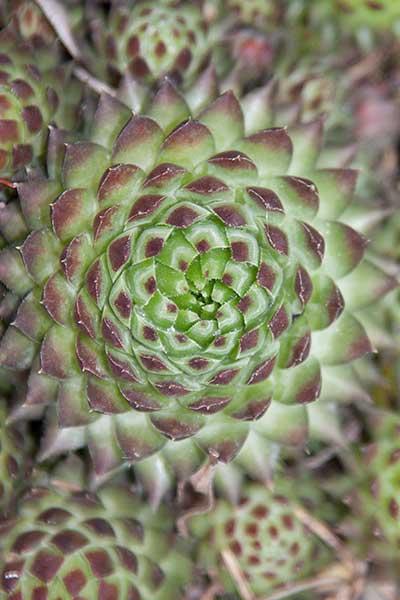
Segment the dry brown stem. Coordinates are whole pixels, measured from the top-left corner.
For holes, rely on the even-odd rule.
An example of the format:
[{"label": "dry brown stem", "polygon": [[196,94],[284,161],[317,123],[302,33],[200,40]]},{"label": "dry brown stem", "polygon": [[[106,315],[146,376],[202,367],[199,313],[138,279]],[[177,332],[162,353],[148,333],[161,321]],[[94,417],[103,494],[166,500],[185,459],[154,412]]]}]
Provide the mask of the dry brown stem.
[{"label": "dry brown stem", "polygon": [[117,97],[117,91],[103,81],[98,79],[92,75],[84,68],[80,66],[76,66],[74,69],[74,73],[77,78],[93,90],[99,94],[105,93],[113,97]]},{"label": "dry brown stem", "polygon": [[337,577],[322,576],[304,580],[301,582],[290,584],[283,589],[266,597],[257,600],[281,600],[290,597],[297,593],[301,593],[305,591],[318,590],[323,591],[337,588],[339,581]]},{"label": "dry brown stem", "polygon": [[68,14],[62,2],[58,0],[35,0],[42,10],[53,27],[62,43],[74,59],[79,60],[81,59],[81,53],[71,30]]},{"label": "dry brown stem", "polygon": [[202,467],[191,477],[187,480],[182,482],[178,485],[178,502],[180,506],[181,513],[177,521],[177,526],[180,533],[184,536],[188,535],[187,523],[188,519],[194,515],[208,512],[213,506],[214,500],[213,485],[213,479],[216,465],[212,462],[208,462]]},{"label": "dry brown stem", "polygon": [[242,570],[236,558],[230,549],[224,549],[221,554],[226,567],[228,571],[232,577],[243,600],[256,600],[256,599],[249,586],[245,578]]}]

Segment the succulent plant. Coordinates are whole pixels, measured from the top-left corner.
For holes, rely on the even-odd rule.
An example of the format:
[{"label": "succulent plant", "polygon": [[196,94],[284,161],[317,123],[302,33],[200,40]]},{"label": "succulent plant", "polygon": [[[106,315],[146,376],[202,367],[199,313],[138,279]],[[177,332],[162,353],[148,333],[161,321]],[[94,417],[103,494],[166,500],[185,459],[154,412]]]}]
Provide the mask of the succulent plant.
[{"label": "succulent plant", "polygon": [[199,552],[199,562],[210,572],[217,571],[226,591],[237,589],[237,585],[224,560],[224,554],[227,550],[233,554],[252,593],[259,598],[271,591],[318,573],[334,559],[331,551],[298,517],[296,513],[297,499],[293,498],[293,491],[289,495],[279,489],[279,482],[273,492],[259,484],[252,483],[244,486],[237,504],[219,498],[211,512],[193,519],[191,525],[194,535],[200,537]]},{"label": "succulent plant", "polygon": [[[58,37],[56,32],[44,13],[35,0],[3,0],[0,10],[0,20],[3,26],[6,26],[10,21],[22,39],[31,44],[35,49],[35,55],[38,50],[45,49],[52,52],[58,45]],[[64,0],[62,4],[64,9],[69,19],[69,24],[73,30],[81,24],[84,13],[84,9],[80,0]],[[48,55],[46,59],[52,59]]]},{"label": "succulent plant", "polygon": [[30,43],[36,48],[40,48],[53,45],[56,41],[56,35],[53,28],[39,7],[34,0],[13,0],[12,2],[5,0],[3,8],[4,15],[3,20],[6,22],[11,19],[21,38]]},{"label": "succulent plant", "polygon": [[157,600],[169,600],[183,598],[183,589],[192,575],[190,559],[184,554],[173,534],[172,520],[167,510],[151,511],[140,498],[134,495],[127,487],[115,486],[104,488],[97,495],[58,488],[34,486],[19,501],[14,515],[3,521],[0,526],[0,588],[9,599],[35,600],[43,597],[53,600],[61,598],[89,600],[111,598],[115,600],[144,600],[151,597]]},{"label": "succulent plant", "polygon": [[372,29],[380,29],[389,31],[393,27],[400,27],[400,7],[398,3],[391,0],[373,0],[372,2],[368,0],[336,0],[336,8],[343,13],[343,22],[346,27],[356,28],[357,27],[368,27]]},{"label": "succulent plant", "polygon": [[400,359],[400,214],[398,209],[400,0],[0,0],[0,600],[179,600],[251,598],[397,598],[400,538]]},{"label": "succulent plant", "polygon": [[209,51],[208,25],[199,6],[194,3],[166,0],[159,2],[145,0],[135,3],[125,2],[115,7],[97,30],[95,41],[97,49],[104,58],[107,65],[108,74],[113,82],[125,74],[143,83],[152,84],[168,75],[178,81],[184,80],[190,82],[203,65]]},{"label": "succulent plant", "polygon": [[277,442],[304,443],[307,427],[307,404],[318,398],[324,373],[337,365],[350,362],[372,350],[366,333],[352,313],[358,306],[370,303],[397,284],[368,261],[362,261],[366,240],[339,218],[352,199],[356,178],[354,171],[316,168],[322,137],[321,121],[301,126],[289,134],[285,129],[263,129],[269,117],[264,111],[264,90],[240,103],[230,91],[204,106],[206,97],[198,90],[191,107],[167,80],[149,106],[147,116],[134,114],[111,98],[103,96],[95,116],[91,140],[67,145],[64,158],[55,151],[57,144],[51,140],[48,169],[51,178],[19,184],[19,204],[14,213],[14,237],[0,255],[1,281],[22,299],[14,323],[6,331],[0,346],[0,364],[11,369],[31,370],[25,402],[18,413],[25,418],[49,404],[51,426],[43,444],[42,458],[88,444],[98,473],[104,473],[124,462],[135,462],[165,449],[190,472],[201,465],[206,452],[213,460],[229,461],[239,452],[251,430]]},{"label": "succulent plant", "polygon": [[[282,65],[279,69],[276,84],[277,89],[273,101],[273,119],[276,126],[301,122],[306,123],[321,117],[325,118],[327,122],[325,126],[328,131],[338,109],[337,105],[338,87],[336,75],[328,65],[323,66],[304,61]],[[325,151],[329,149],[329,145],[326,145]]]},{"label": "succulent plant", "polygon": [[271,29],[276,25],[280,13],[278,3],[274,0],[226,0],[223,7],[224,14],[230,16],[231,12],[238,24],[250,26],[257,29],[265,31]]},{"label": "succulent plant", "polygon": [[[307,56],[319,59],[327,54],[331,53],[333,49],[337,49],[337,10],[334,9],[334,1],[326,0],[317,3],[306,0],[288,0],[285,4],[281,30],[285,37],[285,42],[291,46],[303,58]],[[315,44],[319,44],[318,57],[315,52]],[[344,55],[347,49],[342,47]]]},{"label": "succulent plant", "polygon": [[[45,152],[49,124],[55,122],[62,126],[71,127],[75,121],[80,95],[79,86],[71,80],[70,69],[61,67],[55,71],[42,70],[32,62],[33,49],[16,35],[10,27],[0,32],[0,146],[0,176],[13,178],[22,168],[38,164]],[[61,90],[68,83],[68,91]]]},{"label": "succulent plant", "polygon": [[[342,69],[342,73],[347,72],[342,66],[354,64],[355,53],[360,52],[363,57],[374,48],[381,46],[390,40],[397,40],[400,30],[400,10],[397,3],[390,0],[323,0],[319,2],[311,2],[307,0],[289,0],[285,5],[282,31],[287,43],[298,56],[310,56],[319,60],[323,56],[327,56],[332,59],[337,60]],[[317,46],[319,51],[318,58],[314,50]]]},{"label": "succulent plant", "polygon": [[[389,273],[398,278],[400,273],[400,260],[399,247],[400,225],[400,216],[398,212],[393,212],[371,235],[371,244],[375,249],[379,251],[383,259],[383,267]],[[385,331],[391,342],[385,346],[389,346],[390,353],[398,356],[400,335],[400,299],[399,290],[395,289],[383,299],[380,305],[381,309],[379,315],[371,315],[371,319],[375,318],[381,325],[382,330]]]},{"label": "succulent plant", "polygon": [[25,476],[28,470],[28,446],[26,432],[24,436],[21,430],[17,426],[8,424],[9,409],[5,399],[1,397],[0,402],[0,512],[6,512],[12,500],[18,491]]},{"label": "succulent plant", "polygon": [[365,557],[381,561],[390,566],[398,569],[399,563],[398,549],[400,541],[399,517],[400,513],[399,487],[400,469],[400,421],[397,415],[382,411],[373,417],[370,431],[371,443],[361,451],[355,451],[353,470],[348,474],[353,478],[348,483],[353,511],[352,524],[354,531],[351,539],[357,544],[359,552]]},{"label": "succulent plant", "polygon": [[[1,338],[7,328],[7,324],[9,324],[15,314],[15,311],[19,303],[19,299],[5,289],[4,286],[0,286],[0,295],[2,308],[0,314],[0,336]],[[19,378],[12,377],[9,370],[0,368],[0,394],[4,394],[9,393],[12,389],[13,385]]]}]

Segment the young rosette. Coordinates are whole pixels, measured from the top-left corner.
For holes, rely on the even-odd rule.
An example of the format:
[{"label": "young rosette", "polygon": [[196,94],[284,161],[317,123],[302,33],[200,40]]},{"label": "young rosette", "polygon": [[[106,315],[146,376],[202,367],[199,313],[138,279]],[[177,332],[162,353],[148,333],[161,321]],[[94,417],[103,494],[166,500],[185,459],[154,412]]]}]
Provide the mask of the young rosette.
[{"label": "young rosette", "polygon": [[[298,517],[296,513],[297,502],[293,496],[279,491],[273,492],[261,485],[253,483],[245,486],[237,504],[219,498],[211,512],[193,519],[190,525],[192,533],[199,539],[198,562],[210,573],[217,572],[225,591],[239,591],[239,583],[234,575],[240,570],[242,577],[255,597],[262,597],[273,590],[281,589],[293,582],[298,583],[297,594],[301,593],[301,580],[316,575],[335,560],[332,551]],[[231,556],[236,563],[235,568]]]},{"label": "young rosette", "polygon": [[284,16],[285,31],[289,32],[287,43],[291,46],[295,56],[300,53],[313,56],[317,45],[320,49],[320,54],[331,58],[343,49],[343,44],[347,44],[348,48],[356,46],[363,51],[370,51],[379,44],[398,36],[400,31],[400,10],[399,3],[391,0],[322,0],[318,2],[311,2],[307,0],[290,0],[287,4]]},{"label": "young rosette", "polygon": [[[13,324],[6,331],[0,346],[0,364],[11,369],[30,370],[27,395],[17,415],[28,418],[50,404],[48,432],[43,442],[42,459],[87,444],[99,475],[123,463],[137,462],[165,448],[172,463],[179,463],[186,475],[200,466],[206,456],[227,463],[239,452],[251,430],[279,443],[304,444],[307,430],[307,404],[319,398],[323,369],[354,360],[371,350],[370,342],[352,310],[384,293],[394,282],[362,258],[367,241],[339,218],[352,199],[357,174],[350,170],[315,168],[323,134],[320,121],[289,133],[284,128],[264,129],[269,115],[249,107],[262,104],[263,93],[240,102],[228,91],[201,109],[189,105],[168,81],[155,96],[146,116],[133,114],[116,100],[103,96],[94,119],[91,140],[60,146],[64,158],[56,150],[57,144],[51,138],[48,171],[53,177],[19,184],[20,210],[10,211],[18,227],[7,221],[9,245],[0,255],[1,282],[22,298]],[[204,97],[195,96],[195,102],[204,104]],[[352,270],[356,275],[357,289],[352,283]]]},{"label": "young rosette", "polygon": [[266,30],[271,29],[276,26],[280,11],[278,4],[275,0],[226,0],[223,6],[225,13],[230,16],[231,12],[239,25],[245,25],[262,30]]},{"label": "young rosette", "polygon": [[[41,54],[40,68],[35,64],[33,58],[34,48],[24,41],[9,27],[0,31],[0,176],[13,178],[24,168],[39,163],[45,151],[49,124],[55,122],[60,126],[68,128],[74,124],[81,92],[76,83],[71,81],[70,69],[61,67],[56,71],[47,71],[46,68],[54,66],[51,55],[47,63],[46,53]],[[68,90],[61,90],[67,82]]]},{"label": "young rosette", "polygon": [[337,9],[342,15],[342,20],[345,27],[357,28],[358,27],[366,27],[375,30],[389,31],[393,29],[400,31],[400,7],[399,3],[392,0],[377,0],[372,2],[368,0],[336,0]]},{"label": "young rosette", "polygon": [[38,5],[34,0],[5,0],[1,9],[0,9],[5,26],[10,20],[22,39],[32,44],[36,49],[51,46],[56,42],[56,35],[53,28]]},{"label": "young rosette", "polygon": [[358,546],[358,550],[363,556],[385,564],[397,572],[400,564],[398,548],[400,543],[400,528],[399,524],[400,510],[400,421],[399,416],[389,413],[382,412],[374,417],[371,429],[371,442],[362,452],[357,451],[354,456],[354,472],[350,472],[352,479],[348,483],[353,512],[351,525],[354,531],[352,538]]},{"label": "young rosette", "polygon": [[[37,50],[46,49],[51,52],[57,47],[57,35],[52,25],[35,0],[3,0],[0,10],[0,16],[2,25],[7,25],[10,21],[22,39],[28,42]],[[84,9],[80,0],[64,0],[62,4],[68,18],[69,24],[73,29],[82,24],[82,20],[84,13]],[[51,60],[51,56],[45,57]]]},{"label": "young rosette", "polygon": [[113,81],[126,74],[142,83],[152,84],[168,75],[178,81],[189,82],[199,72],[210,50],[210,40],[208,36],[208,25],[202,13],[200,6],[193,3],[182,1],[166,0],[156,1],[136,1],[133,6],[128,3],[122,3],[112,9],[110,14],[101,24],[94,39],[95,44],[107,67],[107,72]]},{"label": "young rosette", "polygon": [[[376,253],[385,259],[383,265],[387,272],[390,272],[398,277],[400,272],[400,212],[397,210],[370,233],[371,237],[371,245]],[[397,351],[399,347],[400,321],[400,297],[399,290],[396,289],[385,297],[380,305],[382,309],[380,320],[387,336],[389,334],[392,340],[391,347]]]},{"label": "young rosette", "polygon": [[69,492],[43,487],[33,487],[21,498],[14,515],[0,524],[0,589],[11,600],[63,599],[102,600],[143,600],[150,598],[157,600],[183,599],[183,590],[191,576],[191,564],[173,533],[172,520],[167,510],[153,512],[127,488],[115,486],[106,488],[96,495],[80,492]]}]

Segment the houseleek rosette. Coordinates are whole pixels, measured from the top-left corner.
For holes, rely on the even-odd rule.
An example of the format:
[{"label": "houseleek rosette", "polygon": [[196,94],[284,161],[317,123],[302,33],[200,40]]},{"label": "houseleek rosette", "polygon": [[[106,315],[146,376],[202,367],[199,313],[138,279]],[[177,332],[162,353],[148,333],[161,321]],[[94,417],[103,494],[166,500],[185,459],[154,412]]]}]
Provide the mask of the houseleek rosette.
[{"label": "houseleek rosette", "polygon": [[[49,124],[54,123],[67,128],[72,127],[76,120],[77,107],[81,96],[80,86],[71,80],[70,69],[59,65],[56,70],[51,56],[48,62],[46,54],[41,55],[40,68],[34,62],[34,48],[17,35],[9,26],[0,32],[0,176],[14,178],[24,167],[37,166],[45,153]],[[67,91],[61,89],[67,82],[68,86]]]},{"label": "houseleek rosette", "polygon": [[365,559],[373,560],[387,571],[397,573],[399,565],[399,557],[398,550],[400,539],[399,517],[400,513],[399,487],[400,467],[400,445],[399,440],[400,422],[398,415],[388,410],[381,410],[370,415],[368,446],[361,448],[354,448],[342,488],[348,495],[351,512],[347,519],[348,528],[352,535],[351,540],[358,555]]},{"label": "houseleek rosette", "polygon": [[[0,9],[1,26],[5,26],[10,22],[23,40],[31,44],[35,50],[36,57],[38,51],[45,50],[41,53],[40,60],[52,61],[59,59],[60,55],[56,31],[44,12],[41,8],[36,0],[3,0]],[[69,24],[75,34],[82,30],[84,26],[85,8],[80,0],[65,0],[61,3]]]},{"label": "houseleek rosette", "polygon": [[[198,539],[198,561],[211,573],[217,572],[226,590],[237,590],[238,584],[228,566],[227,553],[233,555],[251,592],[261,599],[265,594],[294,582],[299,584],[298,593],[301,593],[301,581],[308,577],[321,573],[323,568],[334,562],[334,557],[331,551],[313,531],[303,523],[297,514],[301,495],[296,496],[293,492],[298,482],[289,481],[292,493],[287,494],[287,487],[278,481],[274,492],[259,484],[246,484],[241,490],[237,503],[219,497],[211,512],[191,519],[190,527],[194,537]],[[313,494],[312,482],[307,482]],[[323,502],[323,496],[317,500]]]},{"label": "houseleek rosette", "polygon": [[56,39],[55,31],[38,5],[34,0],[5,0],[0,10],[5,25],[11,21],[13,26],[21,37],[24,40],[32,44],[36,49],[54,46]]},{"label": "houseleek rosette", "polygon": [[72,600],[78,598],[85,600],[99,599],[142,600],[149,598],[156,600],[167,600],[183,598],[183,590],[191,576],[191,564],[173,534],[173,521],[167,510],[152,511],[125,486],[106,487],[97,496],[83,492],[34,486],[19,501],[14,515],[0,524],[0,589],[9,598],[35,600],[39,598]]},{"label": "houseleek rosette", "polygon": [[357,359],[372,349],[365,331],[351,312],[358,306],[372,303],[396,283],[363,257],[366,239],[339,219],[352,198],[357,174],[349,169],[316,169],[322,142],[322,126],[320,120],[288,132],[285,128],[264,129],[270,115],[264,109],[264,90],[240,102],[230,91],[212,100],[212,87],[200,88],[186,100],[166,81],[143,116],[135,114],[105,95],[95,114],[91,139],[65,146],[57,143],[59,134],[54,130],[49,147],[48,177],[19,184],[19,205],[15,207],[9,245],[0,255],[0,272],[3,283],[22,299],[13,324],[6,331],[0,347],[0,363],[8,369],[30,370],[26,399],[16,415],[28,419],[50,405],[48,432],[43,441],[42,459],[70,449],[88,445],[98,474],[103,474],[123,463],[137,462],[164,449],[182,477],[201,465],[206,454],[214,460],[229,461],[240,451],[250,431],[279,443],[304,444],[307,430],[307,404],[319,398],[324,370]]},{"label": "houseleek rosette", "polygon": [[276,27],[280,11],[277,3],[273,0],[250,0],[246,2],[242,0],[226,0],[222,7],[226,15],[227,13],[230,17],[234,16],[236,21],[240,24],[263,30],[271,29],[275,26]]},{"label": "houseleek rosette", "polygon": [[294,55],[315,55],[315,47],[320,48],[320,54],[330,59],[343,49],[345,43],[352,57],[351,48],[355,51],[368,52],[380,45],[398,39],[400,28],[400,8],[398,3],[391,0],[322,0],[318,2],[310,2],[306,0],[291,0],[286,3],[284,18],[285,29],[288,33],[287,42],[294,51]]},{"label": "houseleek rosette", "polygon": [[127,74],[134,79],[147,84],[152,84],[166,75],[172,76],[180,82],[183,78],[187,83],[198,73],[205,60],[210,49],[211,39],[208,38],[208,25],[199,5],[183,1],[165,0],[158,2],[146,1],[135,2],[133,6],[128,3],[123,3],[113,8],[107,18],[101,19],[94,41],[95,46],[104,60],[108,74],[114,79]]},{"label": "houseleek rosette", "polygon": [[373,1],[363,0],[336,0],[337,9],[343,14],[342,20],[345,27],[350,27],[354,28],[361,27],[367,27],[373,30],[385,30],[389,31],[394,27],[398,29],[400,25],[400,7],[398,3],[390,0],[377,0]]}]

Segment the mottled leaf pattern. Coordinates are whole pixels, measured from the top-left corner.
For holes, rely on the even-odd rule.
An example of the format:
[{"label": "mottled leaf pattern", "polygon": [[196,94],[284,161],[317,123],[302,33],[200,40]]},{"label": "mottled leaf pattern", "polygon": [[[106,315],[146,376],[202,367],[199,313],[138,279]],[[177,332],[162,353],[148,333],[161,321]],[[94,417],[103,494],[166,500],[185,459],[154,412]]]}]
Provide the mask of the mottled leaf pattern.
[{"label": "mottled leaf pattern", "polygon": [[56,599],[61,597],[67,600],[79,597],[83,600],[114,598],[125,600],[143,600],[150,596],[159,600],[179,598],[191,575],[191,563],[171,536],[172,524],[168,514],[162,510],[154,512],[126,487],[108,487],[96,495],[82,492],[66,495],[41,486],[29,489],[18,504],[17,519],[4,520],[0,527],[0,546],[2,550],[0,561],[0,590],[10,598],[32,600],[40,598]]},{"label": "mottled leaf pattern", "polygon": [[[372,350],[364,329],[352,313],[367,297],[374,301],[395,285],[362,260],[366,241],[361,235],[338,219],[351,200],[356,175],[348,169],[316,169],[322,133],[319,122],[289,132],[279,127],[248,132],[239,100],[230,92],[216,98],[205,78],[199,91],[208,96],[208,106],[190,117],[188,103],[169,81],[164,82],[147,111],[150,116],[132,115],[119,102],[103,96],[95,116],[92,140],[68,144],[54,180],[19,185],[21,210],[8,210],[3,227],[18,236],[18,247],[12,242],[0,255],[1,281],[23,300],[0,346],[0,361],[5,367],[23,370],[32,365],[29,398],[42,397],[41,407],[57,399],[59,423],[43,441],[43,458],[88,442],[98,476],[125,460],[138,461],[174,444],[190,446],[194,469],[201,451],[227,463],[240,451],[253,427],[264,437],[297,446],[305,441],[307,405],[319,397],[325,366],[349,362]],[[354,293],[347,282],[352,273],[360,273]]]}]

